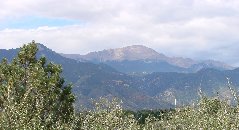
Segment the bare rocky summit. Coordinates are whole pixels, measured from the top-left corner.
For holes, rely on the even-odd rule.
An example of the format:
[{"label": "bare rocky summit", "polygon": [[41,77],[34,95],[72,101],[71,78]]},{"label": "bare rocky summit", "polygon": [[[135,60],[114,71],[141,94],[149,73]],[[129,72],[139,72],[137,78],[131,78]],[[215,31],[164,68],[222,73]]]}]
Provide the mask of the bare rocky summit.
[{"label": "bare rocky summit", "polygon": [[[222,62],[212,60],[198,61],[189,58],[177,57],[169,57],[152,49],[142,45],[131,45],[133,46],[129,46],[121,48],[112,49],[104,50],[96,52],[91,52],[85,55],[75,54],[62,54],[63,56],[80,61],[86,61],[98,63],[104,63],[111,66],[112,67],[120,71],[123,70],[123,72],[125,72],[122,67],[127,68],[136,64],[135,62],[139,63],[141,61],[140,65],[145,67],[142,67],[142,72],[145,70],[149,70],[148,68],[156,68],[157,66],[162,69],[156,69],[155,72],[157,72],[161,70],[167,71],[167,67],[169,72],[173,71],[174,72],[195,72],[203,68],[214,68],[222,70],[233,69],[233,67]],[[149,72],[153,72],[154,69],[151,69],[153,70]],[[120,67],[120,69],[117,69],[117,67]]]}]

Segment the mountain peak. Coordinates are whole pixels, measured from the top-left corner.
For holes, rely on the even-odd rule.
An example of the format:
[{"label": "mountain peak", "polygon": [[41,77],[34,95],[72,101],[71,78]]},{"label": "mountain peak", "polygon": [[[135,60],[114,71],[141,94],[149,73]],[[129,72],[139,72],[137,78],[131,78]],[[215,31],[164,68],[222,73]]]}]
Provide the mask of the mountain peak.
[{"label": "mountain peak", "polygon": [[95,60],[100,59],[100,62],[105,61],[115,61],[132,60],[145,60],[149,59],[151,60],[160,59],[164,59],[167,57],[162,54],[160,54],[154,50],[150,48],[146,47],[142,45],[131,45],[133,46],[129,46],[121,48],[112,49],[95,52],[88,53],[87,55],[82,56],[82,58],[89,60]]},{"label": "mountain peak", "polygon": [[[114,49],[116,50],[131,51],[131,53],[141,53],[141,54],[145,52],[147,54],[155,55],[159,55],[159,53],[152,49],[142,45],[133,45],[131,46],[127,46],[122,48]],[[160,55],[162,55],[161,53]]]},{"label": "mountain peak", "polygon": [[44,45],[45,44],[40,43],[36,43],[39,51],[38,53],[47,53],[45,52],[52,53],[56,53],[54,54],[58,53],[53,50]]},{"label": "mountain peak", "polygon": [[143,45],[132,45],[130,46],[123,47],[121,48],[117,48],[120,49],[149,49],[154,50]]},{"label": "mountain peak", "polygon": [[38,43],[36,43],[39,50],[40,51],[48,50],[50,48],[47,48],[44,44]]}]

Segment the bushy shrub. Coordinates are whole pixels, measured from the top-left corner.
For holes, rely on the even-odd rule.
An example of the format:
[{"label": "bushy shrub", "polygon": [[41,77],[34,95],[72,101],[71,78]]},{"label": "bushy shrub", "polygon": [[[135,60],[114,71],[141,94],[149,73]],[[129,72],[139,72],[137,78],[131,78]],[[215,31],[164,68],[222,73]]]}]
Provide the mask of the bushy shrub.
[{"label": "bushy shrub", "polygon": [[81,129],[88,130],[132,130],[136,130],[140,128],[135,119],[133,115],[130,114],[126,115],[118,99],[112,99],[110,102],[109,100],[105,98],[101,98],[98,102],[95,102],[95,109],[87,112],[88,114],[87,113],[84,117],[80,117],[84,119],[82,119]]},{"label": "bushy shrub", "polygon": [[174,111],[170,111],[161,113],[163,118],[159,118],[152,114],[146,118],[144,123],[139,123],[137,118],[133,117],[133,113],[124,114],[123,110],[121,106],[115,99],[111,102],[106,99],[102,99],[96,103],[96,109],[89,111],[83,117],[83,113],[81,116],[82,120],[81,129],[87,130],[88,129],[97,129],[102,130],[104,129],[109,130],[113,129],[138,130],[155,130],[170,129],[174,130],[208,129],[216,129],[214,130],[223,129],[229,129],[231,130],[239,128],[239,122],[238,107],[233,107],[229,105],[225,102],[218,99],[213,98],[209,98],[203,97],[196,106],[190,106],[186,107],[178,108]]},{"label": "bushy shrub", "polygon": [[225,102],[221,101],[217,99],[213,99],[203,98],[196,107],[188,107],[180,108],[176,109],[176,112],[171,115],[171,119],[170,120],[166,120],[160,121],[161,125],[166,129],[216,129],[214,130],[223,129],[238,129],[239,127],[239,116],[237,111],[235,110],[238,108],[232,107]]}]

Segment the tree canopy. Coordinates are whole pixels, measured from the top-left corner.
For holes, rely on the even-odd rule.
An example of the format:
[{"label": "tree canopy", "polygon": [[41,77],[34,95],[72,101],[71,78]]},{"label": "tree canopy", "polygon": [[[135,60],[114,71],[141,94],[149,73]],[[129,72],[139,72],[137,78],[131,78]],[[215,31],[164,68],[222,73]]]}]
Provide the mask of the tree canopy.
[{"label": "tree canopy", "polygon": [[74,112],[73,103],[75,98],[71,91],[72,85],[66,84],[61,76],[62,69],[61,66],[47,61],[45,57],[36,58],[36,56],[38,49],[37,44],[33,41],[32,43],[26,44],[21,47],[19,52],[17,56],[11,62],[6,59],[2,59],[0,66],[0,122],[0,128],[3,129],[9,128],[12,129],[29,129],[34,126],[36,129],[36,125],[43,126],[49,128],[60,122],[66,123],[70,121]]}]

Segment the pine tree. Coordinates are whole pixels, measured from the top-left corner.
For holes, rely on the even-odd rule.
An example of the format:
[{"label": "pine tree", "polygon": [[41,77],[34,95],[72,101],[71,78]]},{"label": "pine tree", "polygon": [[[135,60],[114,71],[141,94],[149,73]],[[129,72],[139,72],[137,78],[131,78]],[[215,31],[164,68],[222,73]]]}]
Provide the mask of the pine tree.
[{"label": "pine tree", "polygon": [[0,129],[20,129],[43,128],[56,128],[57,124],[62,123],[67,123],[71,121],[74,113],[73,105],[75,98],[71,91],[72,85],[66,84],[61,76],[62,69],[61,66],[47,61],[45,57],[37,58],[36,55],[38,50],[37,45],[34,41],[32,43],[26,44],[21,47],[19,52],[17,56],[10,62],[5,59],[4,58],[0,64]]}]

